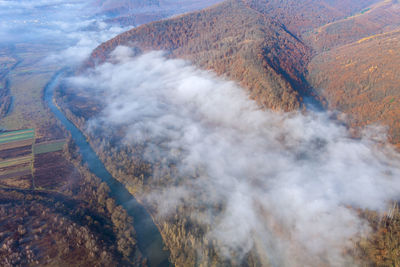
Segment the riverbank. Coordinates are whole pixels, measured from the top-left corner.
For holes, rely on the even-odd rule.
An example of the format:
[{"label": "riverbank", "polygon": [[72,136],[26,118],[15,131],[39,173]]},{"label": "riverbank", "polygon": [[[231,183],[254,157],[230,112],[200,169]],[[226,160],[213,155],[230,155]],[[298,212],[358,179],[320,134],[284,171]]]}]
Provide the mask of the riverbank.
[{"label": "riverbank", "polygon": [[52,112],[68,131],[75,143],[79,148],[83,163],[87,164],[90,171],[97,176],[109,186],[111,190],[110,195],[116,200],[117,204],[122,205],[126,210],[128,214],[134,218],[134,225],[137,235],[139,248],[143,254],[148,260],[150,266],[171,266],[168,260],[169,254],[164,248],[163,240],[158,230],[151,217],[147,212],[144,207],[140,205],[134,197],[126,190],[125,186],[112,177],[110,173],[106,169],[82,133],[74,124],[70,122],[54,103],[53,100],[54,89],[62,76],[63,72],[59,70],[45,86],[44,93],[44,100]]}]

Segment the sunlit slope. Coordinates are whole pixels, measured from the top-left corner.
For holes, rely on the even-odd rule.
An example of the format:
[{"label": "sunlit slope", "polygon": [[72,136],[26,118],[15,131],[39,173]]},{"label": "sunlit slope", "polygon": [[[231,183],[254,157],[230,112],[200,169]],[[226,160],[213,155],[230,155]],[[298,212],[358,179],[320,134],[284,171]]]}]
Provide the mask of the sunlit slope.
[{"label": "sunlit slope", "polygon": [[145,25],[122,34],[98,47],[93,53],[90,64],[106,60],[113,49],[120,45],[138,47],[144,50],[165,50],[171,52],[171,56],[190,60],[202,68],[212,70],[220,75],[224,75],[238,82],[250,91],[250,95],[263,107],[281,110],[292,110],[300,107],[301,99],[300,95],[306,91],[308,87],[304,84],[303,73],[310,56],[310,50],[294,36],[286,31],[282,25],[256,10],[250,8],[241,1],[229,1],[205,10],[171,19]]},{"label": "sunlit slope", "polygon": [[369,36],[386,32],[394,29],[400,25],[400,3],[396,0],[385,0],[371,6],[360,11],[354,15],[332,23],[327,24],[306,34],[305,39],[318,51],[323,51],[342,45],[348,44]]},{"label": "sunlit slope", "polygon": [[374,35],[360,40],[348,45],[343,46],[317,56],[313,60],[310,65],[309,79],[312,85],[316,88],[320,88],[319,92],[327,99],[329,108],[340,110],[348,114],[353,126],[363,126],[376,123],[389,126],[389,132],[392,143],[400,145],[400,89],[399,91],[400,77],[399,69],[400,63],[400,29],[383,34]]},{"label": "sunlit slope", "polygon": [[257,101],[262,107],[288,111],[296,109],[301,106],[303,96],[309,96],[311,91],[309,86],[304,77],[305,68],[309,61],[312,53],[310,48],[303,43],[300,37],[306,32],[331,22],[342,19],[361,11],[379,0],[369,0],[351,1],[347,0],[333,1],[319,1],[311,0],[299,2],[295,1],[273,1],[231,0],[205,10],[171,19],[149,24],[122,34],[98,47],[92,54],[90,65],[106,60],[113,49],[119,45],[139,47],[143,50],[161,49],[171,52],[171,56],[188,59],[204,69],[209,69],[236,81],[249,90],[251,97]]},{"label": "sunlit slope", "polygon": [[287,29],[293,33],[300,35],[307,31],[356,13],[374,3],[379,2],[379,0],[304,0],[300,1],[292,0],[285,1],[279,0],[243,0],[248,6],[268,15],[284,24]]}]

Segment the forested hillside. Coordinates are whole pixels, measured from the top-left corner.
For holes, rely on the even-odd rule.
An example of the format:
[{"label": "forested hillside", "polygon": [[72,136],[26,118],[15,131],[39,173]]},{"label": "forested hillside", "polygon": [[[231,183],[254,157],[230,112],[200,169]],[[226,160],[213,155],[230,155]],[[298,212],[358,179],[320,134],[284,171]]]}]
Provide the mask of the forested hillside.
[{"label": "forested hillside", "polygon": [[227,1],[215,7],[172,19],[148,24],[124,33],[98,47],[93,53],[89,64],[101,63],[115,47],[121,45],[138,47],[145,51],[154,49],[170,51],[172,57],[177,57],[187,59],[204,69],[209,69],[236,81],[249,90],[251,95],[262,107],[284,110],[293,110],[299,108],[302,94],[309,94],[308,86],[304,81],[304,70],[310,58],[311,50],[292,34],[286,31],[283,25],[258,11],[250,8],[241,1]]},{"label": "forested hillside", "polygon": [[396,145],[400,144],[400,127],[398,119],[400,115],[399,83],[400,77],[397,70],[400,63],[399,47],[400,35],[400,4],[395,0],[382,1],[358,12],[352,16],[323,26],[308,33],[305,38],[318,52],[309,65],[309,73],[308,78],[311,84],[327,101],[329,109],[336,109],[348,115],[350,126],[363,127],[367,125],[377,125],[387,127],[390,141]]},{"label": "forested hillside", "polygon": [[[397,1],[360,0],[320,1],[251,1],[231,0],[205,10],[141,26],[124,33],[101,45],[94,50],[84,69],[97,66],[111,59],[110,53],[118,46],[127,46],[136,49],[139,53],[154,50],[166,50],[169,57],[187,59],[203,69],[210,70],[235,81],[248,90],[249,94],[261,107],[284,111],[292,111],[304,107],[303,99],[310,96],[326,99],[326,108],[339,110],[347,114],[349,126],[362,126],[379,123],[389,127],[390,140],[396,144],[400,143],[398,72],[400,35],[397,26],[399,22]],[[205,220],[227,207],[220,206],[210,207],[211,212],[202,206],[190,203],[176,207],[174,215],[155,219],[171,253],[172,261],[179,266],[254,266],[267,265],[269,261],[254,246],[239,263],[233,259],[223,261],[224,257],[215,249],[216,244],[206,237],[207,227],[191,215],[195,213]],[[168,175],[156,177],[155,173],[161,173],[161,164],[151,164],[143,158],[146,144],[122,145],[124,128],[119,129],[111,136],[92,125],[91,131],[86,133],[110,172],[128,187],[129,191],[142,199],[156,188],[184,183],[201,175],[201,170],[192,177],[181,177],[172,163]],[[374,231],[371,237],[355,244],[355,249],[343,253],[352,256],[366,266],[396,266],[399,256],[394,252],[399,246],[397,237],[399,225],[397,207],[392,214],[378,219],[379,215],[365,211],[360,211],[360,216],[365,216]],[[57,95],[57,101],[69,118],[83,130],[89,121],[101,112],[102,106],[87,92],[74,93],[66,88],[60,88]],[[156,207],[146,202],[148,208],[155,214]],[[195,197],[206,203],[204,194]]]},{"label": "forested hillside", "polygon": [[340,20],[329,23],[306,33],[304,39],[311,44],[316,51],[321,52],[331,49],[335,47],[355,42],[366,37],[391,31],[400,26],[400,4],[397,0],[391,1],[381,1],[354,14]]},{"label": "forested hillside", "polygon": [[[104,61],[112,50],[119,45],[134,46],[145,50],[159,49],[171,52],[171,56],[188,59],[202,68],[212,70],[219,74],[239,82],[243,86],[249,89],[251,97],[257,101],[262,107],[283,110],[293,110],[299,108],[302,104],[302,97],[314,95],[313,91],[305,79],[305,69],[313,53],[313,48],[317,48],[320,44],[307,45],[301,40],[303,36],[309,36],[309,32],[319,27],[361,12],[371,4],[378,2],[377,0],[350,1],[346,0],[336,1],[288,1],[284,3],[280,1],[244,1],[234,0],[225,2],[215,7],[202,11],[172,19],[148,24],[122,34],[98,47],[93,53],[89,62],[91,66]],[[331,40],[324,36],[323,40]]]},{"label": "forested hillside", "polygon": [[400,92],[399,88],[400,78],[398,67],[400,63],[400,29],[382,34],[373,35],[350,44],[333,49],[314,58],[310,66],[309,78],[312,85],[327,99],[329,108],[342,111],[349,116],[350,121],[352,126],[363,126],[374,124],[388,127],[390,140],[395,144],[400,144]]},{"label": "forested hillside", "polygon": [[374,3],[379,2],[379,0],[321,0],[288,1],[272,0],[244,0],[244,2],[252,8],[277,20],[281,22],[288,30],[297,35],[300,35],[307,31],[353,14]]}]

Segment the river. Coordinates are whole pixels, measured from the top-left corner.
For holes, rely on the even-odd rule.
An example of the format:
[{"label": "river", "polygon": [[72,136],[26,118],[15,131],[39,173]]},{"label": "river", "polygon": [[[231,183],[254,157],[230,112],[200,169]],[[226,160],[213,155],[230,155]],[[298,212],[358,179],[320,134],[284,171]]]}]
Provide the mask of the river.
[{"label": "river", "polygon": [[148,260],[148,266],[153,267],[173,266],[168,259],[169,255],[168,251],[164,250],[164,244],[160,233],[146,209],[128,192],[124,185],[115,179],[107,170],[90,145],[81,131],[72,123],[64,115],[53,102],[54,89],[57,85],[61,77],[63,72],[60,71],[53,76],[44,89],[44,99],[47,104],[56,117],[61,121],[64,126],[71,134],[72,138],[78,147],[82,157],[83,163],[87,163],[89,170],[97,176],[103,181],[107,183],[111,190],[110,194],[116,201],[118,205],[122,205],[133,219],[133,225],[136,231],[136,235],[139,249]]}]

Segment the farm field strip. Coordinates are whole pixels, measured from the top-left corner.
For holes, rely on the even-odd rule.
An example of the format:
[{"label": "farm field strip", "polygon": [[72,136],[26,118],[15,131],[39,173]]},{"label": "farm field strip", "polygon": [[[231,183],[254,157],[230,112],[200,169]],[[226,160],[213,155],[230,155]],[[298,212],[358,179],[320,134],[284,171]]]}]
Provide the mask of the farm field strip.
[{"label": "farm field strip", "polygon": [[33,147],[33,151],[34,155],[44,154],[45,153],[54,152],[62,150],[65,143],[65,140],[54,140],[56,141],[44,142],[46,143],[35,144]]},{"label": "farm field strip", "polygon": [[[57,160],[57,156],[63,149],[67,139],[58,139],[49,141],[37,142],[34,129],[25,129],[16,131],[1,133],[0,136],[0,186],[7,187],[36,188],[35,183],[40,187],[44,187],[50,189],[58,187],[65,182],[63,176],[69,171],[68,166],[61,165]],[[60,175],[53,176],[52,171],[56,168]]]},{"label": "farm field strip", "polygon": [[35,135],[35,133],[33,132],[28,132],[24,133],[16,135],[4,136],[0,136],[0,144],[12,142],[19,141],[27,140],[32,139],[34,139]]},{"label": "farm field strip", "polygon": [[22,134],[29,132],[33,132],[34,134],[34,129],[22,129],[24,130],[20,130],[8,132],[0,133],[0,138],[7,136]]},{"label": "farm field strip", "polygon": [[31,162],[26,162],[26,163],[10,166],[11,167],[0,168],[0,175],[2,175],[15,172],[22,170],[29,169],[31,169]]},{"label": "farm field strip", "polygon": [[32,189],[32,178],[30,174],[31,173],[24,175],[23,175],[16,177],[11,177],[9,178],[5,177],[1,179],[0,180],[0,188],[4,189],[7,188],[11,188],[28,189]]},{"label": "farm field strip", "polygon": [[21,146],[16,148],[6,149],[0,149],[0,161],[3,160],[25,156],[32,154],[32,145],[29,145],[25,146]]},{"label": "farm field strip", "polygon": [[23,130],[19,130],[10,132],[0,133],[0,151],[2,151],[10,149],[15,149],[21,147],[27,146],[31,146],[34,142],[35,138],[35,130],[33,129],[25,129]]},{"label": "farm field strip", "polygon": [[32,146],[34,139],[26,139],[26,140],[10,142],[6,143],[0,143],[0,151],[11,149],[13,149],[26,146]]},{"label": "farm field strip", "polygon": [[16,171],[3,174],[0,175],[0,180],[6,179],[15,178],[26,176],[31,174],[31,168],[29,167]]},{"label": "farm field strip", "polygon": [[12,159],[3,161],[0,162],[0,168],[4,168],[13,166],[22,164],[31,162],[33,159],[32,155],[27,156],[18,158],[16,158]]}]

